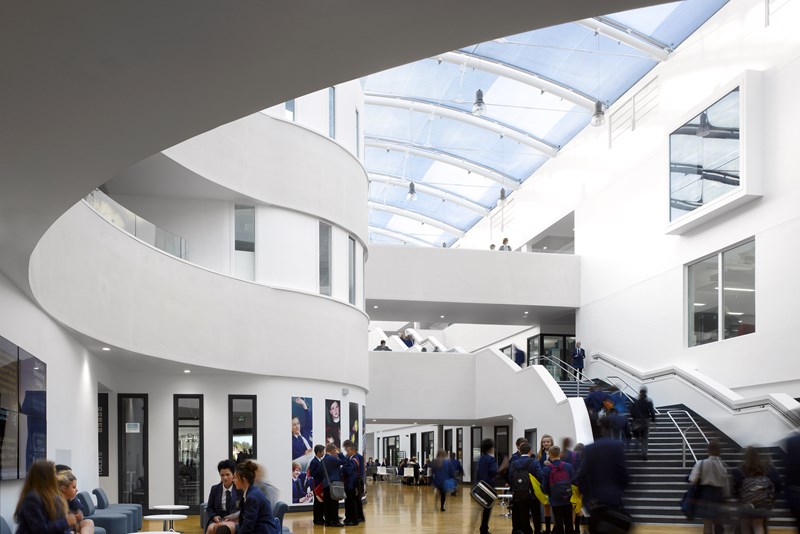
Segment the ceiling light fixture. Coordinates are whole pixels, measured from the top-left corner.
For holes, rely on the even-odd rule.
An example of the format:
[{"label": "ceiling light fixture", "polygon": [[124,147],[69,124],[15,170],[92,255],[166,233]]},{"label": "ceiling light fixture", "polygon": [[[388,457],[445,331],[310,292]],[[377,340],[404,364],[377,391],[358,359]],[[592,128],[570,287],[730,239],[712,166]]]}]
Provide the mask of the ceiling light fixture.
[{"label": "ceiling light fixture", "polygon": [[595,104],[595,109],[591,121],[591,125],[594,127],[598,127],[604,125],[604,111],[602,102],[598,101]]},{"label": "ceiling light fixture", "polygon": [[183,372],[186,374],[192,373],[191,372],[191,370],[187,369],[186,368]]},{"label": "ceiling light fixture", "polygon": [[108,351],[112,350],[108,347],[102,347],[102,349],[100,350],[104,351]]},{"label": "ceiling light fixture", "polygon": [[707,112],[703,111],[700,115],[700,123],[698,127],[696,132],[696,136],[701,137],[705,137],[709,135],[711,131],[711,127],[708,118]]},{"label": "ceiling light fixture", "polygon": [[501,207],[505,205],[507,197],[506,192],[504,188],[501,188],[499,198],[499,204]]},{"label": "ceiling light fixture", "polygon": [[442,315],[439,317],[443,319],[443,318],[446,316]]},{"label": "ceiling light fixture", "polygon": [[408,192],[406,196],[407,200],[411,201],[415,201],[417,198],[417,196],[414,182],[409,182],[409,187]]},{"label": "ceiling light fixture", "polygon": [[485,103],[483,99],[483,92],[479,88],[476,92],[476,97],[473,106],[472,110],[472,114],[477,116],[481,116],[485,113],[486,109]]},{"label": "ceiling light fixture", "polygon": [[374,305],[373,307],[374,309],[378,309],[379,307],[378,305]]},{"label": "ceiling light fixture", "polygon": [[697,307],[701,307],[707,305],[704,303],[694,303],[694,306]]}]

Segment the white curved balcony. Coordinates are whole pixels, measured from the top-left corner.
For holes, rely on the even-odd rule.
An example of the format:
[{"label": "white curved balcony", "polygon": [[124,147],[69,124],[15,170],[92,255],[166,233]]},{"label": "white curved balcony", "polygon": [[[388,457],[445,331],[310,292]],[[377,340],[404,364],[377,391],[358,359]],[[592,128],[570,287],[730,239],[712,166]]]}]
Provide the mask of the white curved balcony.
[{"label": "white curved balcony", "polygon": [[351,384],[366,388],[368,381],[364,340],[368,325],[368,317],[355,307],[330,298],[302,291],[270,287],[236,279],[199,267],[164,253],[121,230],[104,219],[84,202],[79,202],[59,219],[42,238],[31,257],[29,276],[33,294],[42,307],[63,324],[112,346],[132,352],[189,364],[276,376],[301,377]]}]

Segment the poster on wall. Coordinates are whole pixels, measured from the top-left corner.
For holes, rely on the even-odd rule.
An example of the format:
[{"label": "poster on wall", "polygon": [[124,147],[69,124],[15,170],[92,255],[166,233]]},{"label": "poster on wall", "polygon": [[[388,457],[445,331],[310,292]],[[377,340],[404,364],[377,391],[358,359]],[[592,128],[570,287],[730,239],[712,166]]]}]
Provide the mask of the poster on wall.
[{"label": "poster on wall", "polygon": [[313,425],[312,410],[313,406],[311,397],[292,397],[291,404],[292,453],[293,463],[297,463],[300,467],[304,472],[308,464],[313,457]]},{"label": "poster on wall", "polygon": [[349,404],[349,423],[350,427],[349,434],[349,438],[353,443],[357,451],[359,451],[361,442],[360,439],[360,432],[361,424],[359,420],[359,404],[351,402]]},{"label": "poster on wall", "polygon": [[24,444],[24,455],[20,453],[19,464],[19,478],[25,478],[32,464],[38,460],[46,459],[47,453],[47,410],[46,401],[47,379],[47,366],[43,361],[24,350],[19,348],[19,443],[21,448]]},{"label": "poster on wall", "polygon": [[326,420],[325,437],[326,444],[335,444],[339,449],[341,446],[341,419],[340,400],[326,399]]}]

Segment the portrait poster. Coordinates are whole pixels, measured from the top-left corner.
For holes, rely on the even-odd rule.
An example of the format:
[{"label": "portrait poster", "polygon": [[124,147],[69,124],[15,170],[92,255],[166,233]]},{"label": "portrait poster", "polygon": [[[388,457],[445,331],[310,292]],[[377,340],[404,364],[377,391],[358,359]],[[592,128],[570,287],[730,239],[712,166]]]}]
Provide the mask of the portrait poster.
[{"label": "portrait poster", "polygon": [[350,424],[349,438],[353,443],[357,451],[360,451],[360,431],[361,425],[359,419],[359,404],[351,402],[349,404],[349,426]]},{"label": "portrait poster", "polygon": [[326,444],[334,444],[339,448],[341,448],[341,405],[340,400],[326,399],[326,412],[325,416],[326,424]]},{"label": "portrait poster", "polygon": [[308,464],[313,457],[313,403],[311,397],[305,397],[293,396],[291,399],[292,460],[299,465],[302,471],[306,470]]}]

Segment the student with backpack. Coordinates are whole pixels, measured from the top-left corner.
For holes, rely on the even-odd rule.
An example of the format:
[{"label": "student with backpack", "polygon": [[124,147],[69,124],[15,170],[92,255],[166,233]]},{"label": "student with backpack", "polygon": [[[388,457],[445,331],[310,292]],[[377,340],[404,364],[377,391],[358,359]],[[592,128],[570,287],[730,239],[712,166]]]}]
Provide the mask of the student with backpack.
[{"label": "student with backpack", "polygon": [[554,521],[554,534],[573,534],[572,513],[572,481],[575,476],[574,470],[571,464],[564,462],[560,459],[561,450],[557,445],[549,448],[550,465],[543,468],[542,483],[544,493],[548,495]]},{"label": "student with backpack", "polygon": [[[531,475],[541,482],[542,472],[540,464],[532,454],[532,446],[525,440],[519,447],[519,457],[510,464],[508,481],[511,490],[513,503],[512,512],[512,533],[522,532],[526,534],[541,534],[541,523],[540,502],[534,497]],[[531,518],[533,518],[534,529],[531,528]]]},{"label": "student with backpack", "polygon": [[741,532],[754,532],[754,534],[763,534],[765,530],[765,522],[773,507],[776,495],[781,491],[781,481],[776,469],[772,466],[768,458],[761,455],[758,450],[749,445],[745,450],[743,463],[732,472],[733,484],[733,495],[738,498],[740,505]]},{"label": "student with backpack", "polygon": [[[477,481],[481,481],[493,488],[498,470],[498,465],[494,455],[494,440],[487,438],[480,443],[480,456],[478,462],[476,476]],[[491,516],[492,506],[482,509],[481,525],[479,530],[480,534],[489,534],[489,521]]]}]

